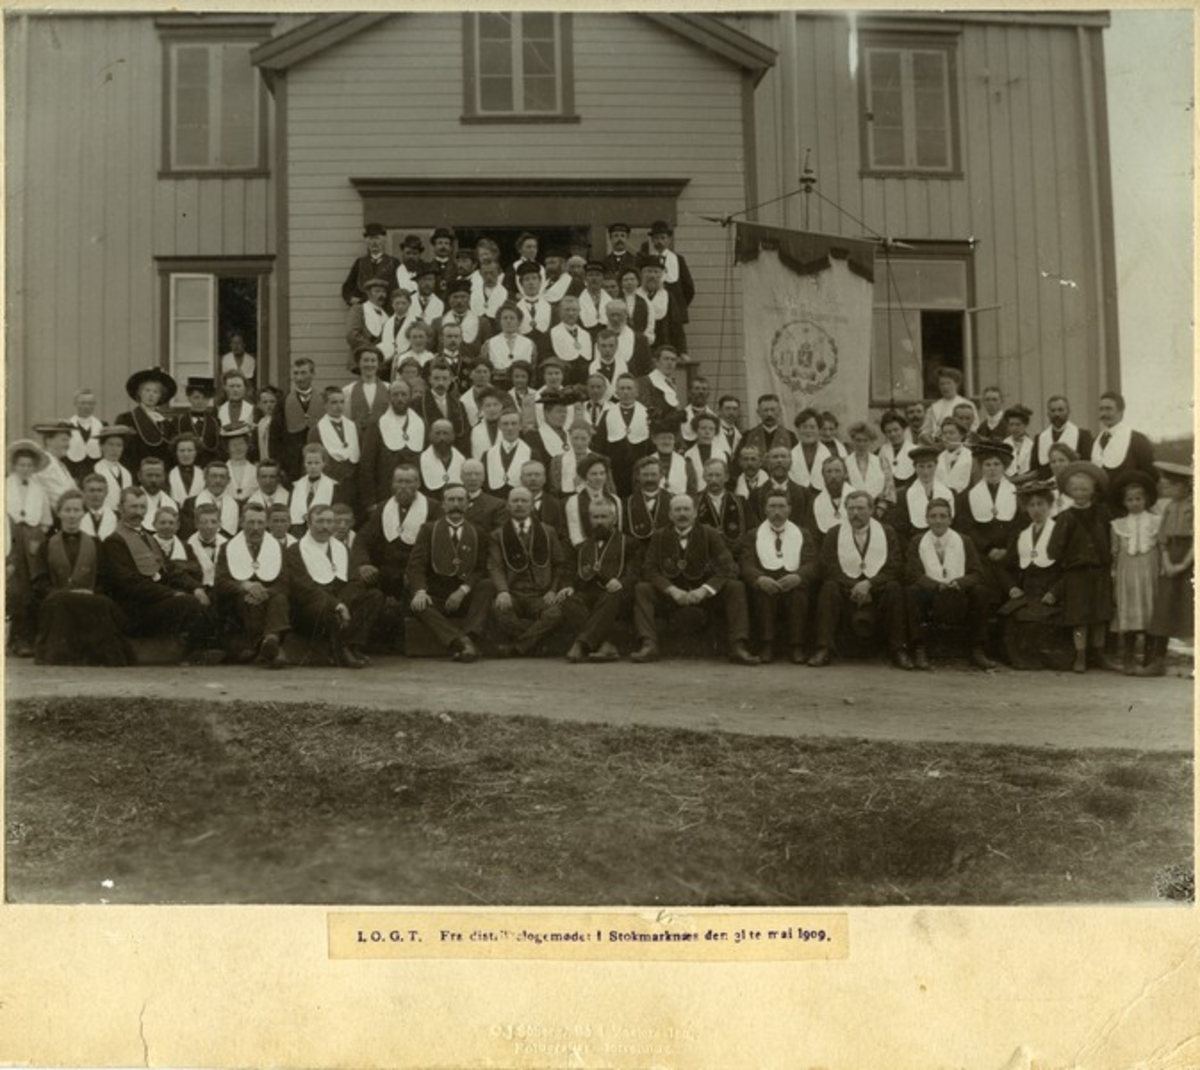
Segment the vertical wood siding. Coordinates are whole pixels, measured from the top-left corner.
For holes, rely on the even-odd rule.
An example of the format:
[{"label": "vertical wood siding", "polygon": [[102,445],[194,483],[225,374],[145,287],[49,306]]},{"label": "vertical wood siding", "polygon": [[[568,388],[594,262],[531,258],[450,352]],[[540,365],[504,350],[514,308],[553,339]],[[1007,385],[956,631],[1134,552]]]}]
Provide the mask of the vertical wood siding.
[{"label": "vertical wood siding", "polygon": [[[974,304],[1001,308],[976,315],[977,389],[997,383],[1009,399],[1022,399],[1039,414],[1050,394],[1066,392],[1085,426],[1106,383],[1099,326],[1104,300],[1093,231],[1081,60],[1075,27],[964,23],[958,41],[959,135],[963,173],[962,178],[874,178],[861,175],[858,90],[849,68],[850,26],[844,17],[800,16],[797,20],[793,58],[785,53],[759,86],[756,103],[761,199],[765,201],[798,188],[798,169],[786,163],[810,148],[820,190],[872,229],[896,238],[978,239],[974,257]],[[738,28],[783,51],[788,46],[787,15],[749,15],[730,19]],[[863,234],[861,225],[814,198],[810,219],[812,229],[848,235]],[[760,220],[790,227],[802,226],[802,197],[795,196],[761,210]],[[798,89],[794,103],[786,99],[784,68],[793,64]],[[794,143],[799,151],[792,154],[777,147]]]},{"label": "vertical wood siding", "polygon": [[[676,248],[687,258],[698,286],[689,328],[690,350],[717,391],[744,394],[739,298],[730,287],[728,232],[699,218],[700,214],[723,215],[744,207],[740,69],[637,16],[576,13],[574,19],[575,106],[581,122],[568,124],[462,125],[462,26],[460,15],[414,13],[391,19],[288,71],[288,121],[291,356],[313,357],[321,380],[345,378],[344,310],[339,289],[350,261],[361,252],[362,203],[348,177],[483,177],[489,174],[550,177],[690,178],[677,207]],[[364,98],[364,88],[392,104],[378,108]]]},{"label": "vertical wood siding", "polygon": [[[99,412],[108,420],[128,406],[122,386],[131,370],[159,362],[157,256],[267,255],[272,251],[271,190],[269,178],[160,179],[162,44],[150,16],[32,17],[11,17],[6,32],[9,59],[21,48],[20,64],[6,63],[10,107],[8,135],[24,148],[6,161],[11,229],[21,231],[20,265],[10,261],[7,292],[10,327],[7,336],[9,436],[24,434],[31,422],[70,414],[74,390],[87,385],[99,392]],[[14,71],[22,66],[25,91],[13,84]]]}]

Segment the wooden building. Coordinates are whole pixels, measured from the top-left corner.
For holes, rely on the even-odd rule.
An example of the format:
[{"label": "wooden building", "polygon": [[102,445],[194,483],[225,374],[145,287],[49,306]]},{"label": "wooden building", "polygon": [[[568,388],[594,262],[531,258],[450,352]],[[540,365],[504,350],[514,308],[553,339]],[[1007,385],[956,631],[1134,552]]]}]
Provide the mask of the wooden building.
[{"label": "wooden building", "polygon": [[[606,223],[628,220],[637,246],[653,219],[669,219],[697,282],[688,347],[717,392],[745,393],[739,290],[730,231],[711,221],[763,204],[746,217],[833,233],[895,238],[877,303],[873,403],[920,392],[927,365],[961,362],[973,393],[994,382],[1034,407],[1064,390],[1083,413],[1119,378],[1100,13],[863,15],[771,13],[730,16],[577,12],[504,16],[423,12],[300,16],[8,15],[6,31],[8,122],[7,368],[9,437],[38,419],[68,414],[77,387],[95,387],[106,417],[126,407],[122,384],[131,370],[159,362],[179,378],[212,373],[234,330],[260,359],[259,381],[285,382],[290,358],[312,356],[321,382],[345,381],[344,307],[339,290],[367,220],[425,237],[439,224],[510,239],[521,229],[588,236],[594,254],[604,255]],[[816,173],[816,194],[794,197],[806,157]]]}]

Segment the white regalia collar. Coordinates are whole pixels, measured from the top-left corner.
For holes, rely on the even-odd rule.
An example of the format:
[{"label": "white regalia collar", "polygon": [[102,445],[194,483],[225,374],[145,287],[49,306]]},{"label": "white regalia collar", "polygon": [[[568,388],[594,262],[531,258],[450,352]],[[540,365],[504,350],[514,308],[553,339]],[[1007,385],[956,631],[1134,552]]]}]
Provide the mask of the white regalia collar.
[{"label": "white regalia collar", "polygon": [[422,452],[420,459],[420,468],[423,483],[427,491],[439,491],[450,483],[459,481],[462,465],[465,459],[462,453],[451,445],[450,452],[450,461],[447,465],[436,453],[432,445]]},{"label": "white regalia collar", "polygon": [[541,295],[542,299],[551,304],[559,302],[566,294],[571,284],[571,275],[564,270],[553,282],[546,281],[543,287]]},{"label": "white regalia collar", "polygon": [[678,254],[673,250],[667,249],[657,254],[663,259],[663,282],[664,286],[678,282],[680,274]]},{"label": "white regalia collar", "polygon": [[592,361],[592,340],[586,329],[580,324],[576,326],[576,336],[573,340],[566,324],[560,323],[551,328],[550,335],[553,350],[558,359],[566,363],[578,360]]},{"label": "white regalia collar", "polygon": [[1015,517],[1017,510],[1017,498],[1015,486],[1006,478],[1000,482],[994,502],[985,480],[981,480],[969,491],[968,500],[973,519],[979,523],[987,523],[996,520],[1004,522],[1010,521]]},{"label": "white regalia collar", "polygon": [[648,376],[650,382],[661,392],[666,403],[672,409],[679,409],[679,398],[675,385],[667,379],[664,373],[656,367]]},{"label": "white regalia collar", "polygon": [[822,466],[825,460],[832,456],[831,450],[822,442],[818,442],[811,468],[805,457],[802,444],[798,442],[792,450],[792,456],[791,479],[802,487],[820,490],[824,487],[822,471]]},{"label": "white regalia collar", "polygon": [[264,532],[257,558],[252,557],[244,532],[241,532],[225,544],[226,563],[232,577],[239,582],[254,580],[259,582],[270,583],[278,577],[282,569],[283,555],[279,541],[268,533]]},{"label": "white regalia collar", "polygon": [[1055,526],[1054,518],[1047,518],[1035,545],[1033,537],[1033,524],[1029,525],[1020,532],[1017,541],[1018,559],[1022,571],[1032,566],[1045,568],[1054,564],[1055,560],[1048,554],[1048,548]]},{"label": "white regalia collar", "polygon": [[195,558],[202,570],[202,581],[204,586],[211,587],[215,580],[216,561],[222,547],[226,544],[226,539],[218,532],[215,542],[215,546],[210,557],[208,548],[203,545],[199,532],[194,532],[187,541],[187,545],[191,547]]},{"label": "white regalia collar", "polygon": [[878,574],[887,563],[888,550],[886,533],[880,522],[872,518],[868,524],[868,536],[865,554],[860,554],[854,538],[852,527],[848,521],[838,524],[837,545],[839,564],[845,575],[851,579],[872,578]]},{"label": "white regalia collar", "polygon": [[223,494],[219,503],[208,490],[203,490],[195,496],[195,506],[208,503],[217,504],[220,511],[220,518],[219,529],[230,536],[238,530],[240,517],[239,510],[239,505],[233,494],[228,492]]},{"label": "white regalia collar", "polygon": [[424,449],[424,428],[423,421],[410,407],[403,416],[398,416],[390,406],[378,419],[378,428],[384,445],[390,452],[400,452],[406,450],[418,453]]},{"label": "white regalia collar", "polygon": [[348,417],[343,416],[341,422],[346,441],[344,446],[338,436],[331,417],[326,414],[321,417],[317,424],[318,433],[323,447],[332,459],[337,462],[347,462],[357,464],[361,457],[357,426]]},{"label": "white regalia collar", "polygon": [[804,541],[803,533],[797,525],[788,519],[782,529],[782,548],[777,552],[775,540],[777,533],[768,520],[759,525],[756,537],[756,550],[760,566],[767,571],[783,570],[792,574],[798,570]]},{"label": "white regalia collar", "polygon": [[861,470],[857,456],[852,453],[845,459],[847,475],[847,482],[852,489],[859,490],[864,490],[876,499],[882,494],[886,486],[886,481],[880,459],[876,454],[870,452],[867,456],[867,471],[864,475]]},{"label": "white regalia collar", "polygon": [[889,451],[885,455],[889,461],[894,479],[901,481],[909,480],[914,475],[914,467],[910,457],[913,445],[906,429],[906,437],[898,452],[890,443],[886,443],[881,448]]},{"label": "white regalia collar", "polygon": [[[914,528],[922,530],[928,527],[926,516],[928,505],[932,500],[940,498],[949,502],[952,519],[955,513],[955,497],[945,483],[935,477],[932,487],[932,495],[929,494],[919,480],[913,483],[906,492],[906,499],[909,523]],[[991,510],[989,501],[989,520]]]},{"label": "white regalia collar", "polygon": [[756,475],[753,487],[748,486],[744,473],[739,475],[734,494],[748,500],[751,492],[763,486],[769,481],[769,477],[765,469],[760,468]]},{"label": "white regalia collar", "polygon": [[1123,419],[1114,429],[1106,429],[1111,437],[1106,447],[1100,445],[1104,430],[1097,435],[1093,446],[1091,461],[1107,469],[1116,469],[1125,461],[1131,441],[1132,429]]},{"label": "white regalia collar", "polygon": [[308,509],[316,505],[331,505],[337,482],[326,474],[321,474],[310,506],[308,499],[308,490],[310,482],[306,475],[293,485],[290,502],[290,518],[293,525],[304,525],[307,521]]},{"label": "white regalia collar", "polygon": [[[94,416],[83,419],[74,414],[69,421],[73,427],[67,452],[67,459],[73,463],[81,463],[86,457],[95,460],[101,456],[97,436],[104,426],[103,422]],[[80,429],[88,430],[88,437],[86,443]]]},{"label": "white regalia collar", "polygon": [[966,571],[966,554],[962,536],[952,529],[948,529],[945,536],[944,562],[939,560],[935,547],[935,536],[931,530],[927,530],[918,543],[918,552],[927,577],[944,583],[948,583],[962,578]]},{"label": "white regalia collar", "polygon": [[834,501],[828,489],[822,489],[813,501],[813,511],[814,519],[820,531],[824,533],[844,520],[844,504],[845,496],[851,488],[844,486],[838,500]]},{"label": "white regalia collar", "polygon": [[632,444],[638,444],[646,441],[651,437],[646,407],[641,402],[634,402],[633,415],[627,428],[619,404],[614,404],[602,418],[606,431],[606,441],[610,444],[626,440]]},{"label": "white regalia collar", "polygon": [[532,450],[521,438],[516,440],[514,452],[507,470],[503,464],[502,451],[505,441],[501,438],[486,452],[488,483],[491,488],[498,488],[504,486],[515,487],[519,485],[521,467],[532,458]]},{"label": "white regalia collar", "polygon": [[[332,537],[323,545],[317,542],[310,533],[306,533],[299,541],[300,553],[308,573],[312,580],[323,587],[337,580],[346,581],[348,577],[349,552],[344,544]],[[330,561],[328,548],[332,548],[332,562]]]},{"label": "white regalia collar", "polygon": [[255,422],[253,416],[253,404],[245,397],[241,401],[241,411],[238,421],[234,420],[231,413],[231,401],[227,400],[220,405],[217,410],[218,423],[224,428],[236,422],[245,423],[248,427]]},{"label": "white regalia collar", "polygon": [[569,442],[564,442],[559,436],[556,430],[546,423],[542,423],[539,429],[539,434],[544,447],[548,454],[552,459],[570,451]]},{"label": "white regalia collar", "polygon": [[1049,464],[1049,451],[1056,444],[1065,445],[1078,455],[1078,450],[1080,431],[1079,427],[1069,419],[1062,427],[1059,438],[1056,443],[1053,437],[1053,424],[1046,427],[1037,435],[1037,458],[1039,466],[1045,466]]},{"label": "white regalia collar", "polygon": [[424,494],[418,491],[401,524],[399,504],[394,497],[390,497],[383,507],[381,513],[382,532],[386,541],[392,544],[398,537],[405,545],[414,545],[421,526],[427,521],[429,513],[429,502]]}]

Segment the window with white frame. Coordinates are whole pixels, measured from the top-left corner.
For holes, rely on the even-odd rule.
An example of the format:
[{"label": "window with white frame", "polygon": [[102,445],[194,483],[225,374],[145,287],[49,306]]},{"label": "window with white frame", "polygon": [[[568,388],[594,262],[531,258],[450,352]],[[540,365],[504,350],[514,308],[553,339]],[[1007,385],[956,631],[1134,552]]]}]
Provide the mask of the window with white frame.
[{"label": "window with white frame", "polygon": [[167,42],[168,77],[167,171],[209,171],[220,172],[258,170],[266,168],[262,126],[262,88],[249,56],[258,40],[207,41],[181,40]]},{"label": "window with white frame", "polygon": [[266,331],[269,265],[264,262],[247,263],[241,262],[197,261],[162,263],[164,308],[163,331],[169,371],[180,383],[193,376],[219,378],[221,356],[230,349],[232,335],[240,335],[249,354],[259,356],[267,351]]},{"label": "window with white frame", "polygon": [[973,388],[974,371],[970,357],[969,320],[969,260],[965,258],[925,258],[888,256],[876,257],[875,274],[871,396],[873,405],[886,405],[938,397],[936,371],[941,366],[955,367],[964,374],[964,394]]},{"label": "window with white frame", "polygon": [[868,37],[862,45],[860,71],[863,101],[863,157],[865,170],[883,172],[922,172],[951,174],[957,171],[955,43],[908,41],[902,38]]},{"label": "window with white frame", "polygon": [[465,108],[467,117],[482,118],[526,117],[537,118],[569,117],[573,104],[571,86],[570,16],[551,12],[525,11],[521,12],[483,12],[466,15],[464,23],[464,70],[466,77]]}]

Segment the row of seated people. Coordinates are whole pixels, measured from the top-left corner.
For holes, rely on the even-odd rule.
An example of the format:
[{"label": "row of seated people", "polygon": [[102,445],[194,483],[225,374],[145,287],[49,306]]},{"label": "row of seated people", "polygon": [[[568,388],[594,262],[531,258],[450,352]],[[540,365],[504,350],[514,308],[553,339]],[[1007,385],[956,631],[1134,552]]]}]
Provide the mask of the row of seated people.
[{"label": "row of seated people", "polygon": [[[616,660],[612,634],[617,618],[632,613],[638,662],[657,660],[660,612],[689,607],[723,617],[729,657],[746,665],[773,658],[779,617],[795,663],[828,665],[844,618],[859,636],[878,635],[896,666],[927,668],[924,631],[930,621],[967,630],[974,665],[992,668],[986,646],[988,616],[1003,602],[1053,606],[1062,571],[1080,567],[1075,524],[1054,525],[1054,487],[1035,483],[1021,489],[1028,508],[1018,515],[1016,491],[1003,475],[1009,459],[1003,446],[985,450],[983,491],[972,502],[934,495],[925,505],[924,528],[906,539],[877,518],[877,504],[867,491],[847,491],[837,520],[823,530],[804,488],[765,486],[756,491],[754,513],[726,489],[725,461],[716,457],[705,466],[706,488],[695,496],[665,492],[656,456],[635,463],[639,492],[624,501],[613,493],[608,459],[592,454],[584,464],[585,487],[562,504],[544,492],[537,461],[526,466],[527,482],[498,499],[479,488],[480,463],[464,462],[465,483],[450,482],[437,499],[422,492],[419,468],[404,461],[393,467],[389,496],[356,531],[350,507],[306,502],[301,526],[292,505],[247,499],[232,529],[217,502],[194,502],[186,544],[174,532],[175,508],[160,504],[149,517],[150,495],[144,487],[123,487],[110,533],[85,531],[91,513],[83,491],[66,490],[56,504],[57,524],[51,532],[10,522],[10,577],[23,570],[9,589],[26,603],[8,608],[44,661],[125,662],[130,652],[114,649],[115,636],[182,634],[185,660],[215,661],[225,656],[218,637],[236,630],[236,656],[282,667],[281,640],[290,627],[314,637],[336,663],[358,668],[388,597],[409,610],[460,660],[474,660],[489,619],[503,637],[495,653],[525,655],[562,626],[572,630],[571,660]],[[1009,617],[1010,649],[1033,659],[1055,648],[1058,623],[1040,611]],[[50,459],[25,444],[10,449],[10,465],[23,480]],[[917,447],[917,465],[934,464],[933,448]],[[752,611],[759,654],[750,653]]]}]

